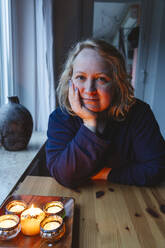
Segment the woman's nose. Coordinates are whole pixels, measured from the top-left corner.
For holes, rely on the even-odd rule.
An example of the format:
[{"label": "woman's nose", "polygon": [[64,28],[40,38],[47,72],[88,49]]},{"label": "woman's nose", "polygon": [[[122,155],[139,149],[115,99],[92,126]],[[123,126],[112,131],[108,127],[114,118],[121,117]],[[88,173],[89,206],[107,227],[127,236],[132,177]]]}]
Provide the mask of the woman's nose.
[{"label": "woman's nose", "polygon": [[91,79],[87,79],[87,81],[85,83],[85,89],[86,93],[89,93],[97,91],[96,90],[95,80]]}]

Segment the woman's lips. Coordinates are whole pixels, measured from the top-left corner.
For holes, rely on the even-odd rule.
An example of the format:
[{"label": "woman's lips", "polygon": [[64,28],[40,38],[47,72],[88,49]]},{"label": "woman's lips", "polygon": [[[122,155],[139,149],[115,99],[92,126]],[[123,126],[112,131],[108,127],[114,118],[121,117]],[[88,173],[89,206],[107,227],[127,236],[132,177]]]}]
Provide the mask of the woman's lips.
[{"label": "woman's lips", "polygon": [[84,104],[85,105],[93,107],[96,106],[94,107],[98,106],[99,102],[99,101],[98,97],[97,99],[93,98],[83,98],[82,100]]},{"label": "woman's lips", "polygon": [[97,98],[82,98],[83,101],[99,101],[99,99]]}]

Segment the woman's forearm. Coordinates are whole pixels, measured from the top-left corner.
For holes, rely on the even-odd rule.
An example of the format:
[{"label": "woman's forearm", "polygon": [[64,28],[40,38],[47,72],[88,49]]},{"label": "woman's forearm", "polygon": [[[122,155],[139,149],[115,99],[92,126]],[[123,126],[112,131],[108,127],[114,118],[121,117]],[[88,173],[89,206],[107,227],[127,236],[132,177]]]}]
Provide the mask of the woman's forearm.
[{"label": "woman's forearm", "polygon": [[68,187],[72,187],[76,186],[80,184],[84,181],[90,178],[97,170],[101,169],[104,157],[104,154],[108,148],[110,143],[103,140],[98,137],[87,128],[83,124],[71,141],[67,142],[66,134],[63,138],[61,132],[57,133],[52,141],[49,138],[46,147],[47,161],[47,165],[52,176],[53,176],[62,184]]}]

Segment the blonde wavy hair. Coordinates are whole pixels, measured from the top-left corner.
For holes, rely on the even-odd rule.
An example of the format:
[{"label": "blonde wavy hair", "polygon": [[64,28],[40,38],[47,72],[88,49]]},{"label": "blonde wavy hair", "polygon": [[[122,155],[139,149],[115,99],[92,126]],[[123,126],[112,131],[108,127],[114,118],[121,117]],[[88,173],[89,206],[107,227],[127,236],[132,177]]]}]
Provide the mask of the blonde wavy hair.
[{"label": "blonde wavy hair", "polygon": [[72,78],[73,68],[74,61],[77,56],[83,49],[88,48],[92,49],[98,52],[99,55],[103,57],[110,67],[112,72],[112,79],[115,87],[115,92],[110,106],[108,112],[110,116],[114,119],[119,121],[124,120],[131,106],[135,103],[134,90],[130,82],[130,78],[127,73],[126,70],[124,58],[116,48],[103,40],[87,39],[87,40],[79,42],[71,49],[69,53],[62,73],[60,77],[59,83],[57,89],[57,94],[59,105],[62,110],[65,108],[68,113],[72,115],[76,115],[72,110],[69,101],[68,96],[68,92],[69,88],[68,81]]}]

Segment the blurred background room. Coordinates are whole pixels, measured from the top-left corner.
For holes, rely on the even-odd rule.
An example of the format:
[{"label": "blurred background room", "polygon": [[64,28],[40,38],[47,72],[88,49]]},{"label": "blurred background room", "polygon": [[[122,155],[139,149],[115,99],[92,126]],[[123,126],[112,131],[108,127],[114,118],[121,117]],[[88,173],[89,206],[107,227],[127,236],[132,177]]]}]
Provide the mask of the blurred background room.
[{"label": "blurred background room", "polygon": [[61,71],[62,65],[68,50],[70,46],[79,40],[89,37],[94,37],[104,39],[113,44],[121,51],[126,60],[127,70],[131,78],[131,81],[135,89],[135,96],[150,104],[153,111],[160,126],[162,134],[165,138],[165,122],[164,103],[165,85],[164,81],[165,75],[165,9],[165,0],[159,0],[68,0],[70,1],[62,0],[58,1],[54,0],[0,0],[0,106],[7,102],[7,96],[18,96],[20,101],[30,112],[33,118],[34,125],[33,128],[36,131],[47,131],[48,116],[58,104],[56,100],[55,91],[58,84],[58,77]]}]

